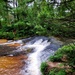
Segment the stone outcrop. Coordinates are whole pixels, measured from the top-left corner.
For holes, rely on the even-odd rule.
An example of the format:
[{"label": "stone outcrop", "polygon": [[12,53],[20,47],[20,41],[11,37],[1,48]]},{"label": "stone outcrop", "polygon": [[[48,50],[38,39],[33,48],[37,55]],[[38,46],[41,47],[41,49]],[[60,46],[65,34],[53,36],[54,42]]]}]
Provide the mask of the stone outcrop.
[{"label": "stone outcrop", "polygon": [[1,43],[5,43],[9,40],[4,39],[0,39],[0,45]]}]

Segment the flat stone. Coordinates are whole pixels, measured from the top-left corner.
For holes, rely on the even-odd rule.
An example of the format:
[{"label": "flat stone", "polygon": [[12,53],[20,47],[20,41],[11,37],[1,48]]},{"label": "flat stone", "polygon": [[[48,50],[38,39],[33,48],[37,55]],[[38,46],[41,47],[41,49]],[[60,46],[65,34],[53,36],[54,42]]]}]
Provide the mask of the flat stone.
[{"label": "flat stone", "polygon": [[0,39],[0,45],[1,43],[5,43],[9,40],[5,39]]},{"label": "flat stone", "polygon": [[21,45],[19,43],[15,43],[13,44],[7,44],[7,46],[13,47],[17,47]]},{"label": "flat stone", "polygon": [[24,55],[28,53],[28,51],[21,50],[20,52],[20,50],[18,51],[16,47],[8,46],[4,45],[0,45],[0,56],[11,56],[12,55],[13,56],[22,55],[20,54]]},{"label": "flat stone", "polygon": [[12,54],[12,50],[13,51],[17,49],[13,47],[9,47],[4,45],[0,45],[0,56],[9,55],[7,54]]}]

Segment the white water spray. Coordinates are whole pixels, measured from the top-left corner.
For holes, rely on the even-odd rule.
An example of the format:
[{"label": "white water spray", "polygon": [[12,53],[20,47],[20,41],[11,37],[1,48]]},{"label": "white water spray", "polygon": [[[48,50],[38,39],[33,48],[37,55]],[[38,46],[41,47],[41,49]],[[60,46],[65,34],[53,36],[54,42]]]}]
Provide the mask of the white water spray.
[{"label": "white water spray", "polygon": [[[43,39],[41,39],[35,42],[34,44],[29,43],[27,45],[23,46],[23,48],[33,48],[34,49],[34,52],[29,55],[27,62],[29,62],[29,64],[27,65],[27,68],[25,67],[25,69],[27,70],[27,73],[25,72],[23,73],[23,70],[22,73],[23,73],[23,75],[41,75],[41,72],[40,72],[40,64],[41,64],[41,61],[39,55],[41,51],[43,51],[48,45],[50,45],[50,42],[47,42],[47,40],[43,41]],[[43,41],[43,42],[42,42]]]}]

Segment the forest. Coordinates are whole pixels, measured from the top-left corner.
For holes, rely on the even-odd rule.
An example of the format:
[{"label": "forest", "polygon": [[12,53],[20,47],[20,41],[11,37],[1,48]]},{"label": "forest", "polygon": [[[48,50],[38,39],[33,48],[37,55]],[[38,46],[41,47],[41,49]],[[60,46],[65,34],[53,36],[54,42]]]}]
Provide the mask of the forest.
[{"label": "forest", "polygon": [[[34,58],[34,63],[33,64],[30,62],[31,63],[31,67],[33,67],[32,65],[38,64],[35,61],[38,61],[37,57],[45,47],[49,46],[52,48],[53,47],[57,46],[58,43],[54,42],[56,40],[53,38],[51,38],[48,40],[49,39],[45,37],[53,37],[65,39],[73,39],[74,41],[69,42],[64,44],[57,49],[57,50],[51,57],[51,54],[47,60],[47,61],[42,62],[40,66],[40,69],[42,74],[39,74],[35,71],[37,74],[34,75],[68,75],[75,75],[75,4],[75,0],[0,0],[0,39],[15,40],[23,39],[22,42],[26,38],[29,38],[29,39],[29,41],[31,40],[32,40],[30,43],[32,44],[31,45],[26,44],[25,48],[29,47],[28,48],[26,53],[30,53],[28,52],[34,53],[32,54],[36,56],[31,56],[31,58]],[[22,74],[25,75],[31,75],[35,74],[29,72],[31,74]],[[11,42],[17,45],[15,47],[22,43],[17,44],[18,43]],[[0,75],[5,75],[4,73],[1,72]],[[30,51],[34,48],[35,51]],[[30,38],[28,37],[34,37],[32,39],[30,39]],[[35,41],[33,39],[37,39],[37,42]],[[50,46],[50,42],[51,42],[52,47]],[[39,40],[40,37],[43,40]],[[8,53],[7,51],[3,53],[7,54],[6,53],[6,52]],[[23,42],[23,46],[21,48],[25,45]],[[10,58],[9,62],[12,60]],[[15,46],[13,45],[8,45],[11,46]],[[1,51],[0,53],[0,57],[1,56]],[[6,74],[6,75],[10,75],[11,74]],[[36,67],[37,69],[38,71],[38,67]],[[27,41],[24,43],[28,42],[28,40]],[[63,41],[66,42],[66,41],[67,40]],[[17,73],[13,74],[16,75],[16,74]],[[17,57],[16,59],[18,60]],[[1,59],[2,59],[1,57],[0,58]],[[11,57],[7,57],[9,58]],[[18,73],[17,75],[19,75]],[[40,47],[42,48],[39,48]],[[40,50],[37,50],[38,49]],[[5,61],[5,58],[4,59]]]},{"label": "forest", "polygon": [[45,36],[56,36],[61,37],[74,38],[75,36],[75,1],[73,0],[22,0],[24,1],[18,0],[0,0],[0,38],[14,39],[15,38],[26,37],[39,35],[40,37],[40,35]]}]

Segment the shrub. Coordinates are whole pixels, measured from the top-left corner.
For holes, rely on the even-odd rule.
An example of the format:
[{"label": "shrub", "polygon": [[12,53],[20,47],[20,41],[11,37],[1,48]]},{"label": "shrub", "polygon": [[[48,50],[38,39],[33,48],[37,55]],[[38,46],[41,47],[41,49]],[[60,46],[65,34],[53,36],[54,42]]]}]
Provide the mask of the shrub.
[{"label": "shrub", "polygon": [[61,54],[57,55],[55,55],[50,57],[49,60],[49,61],[53,61],[54,62],[59,61],[60,62],[63,55]]},{"label": "shrub", "polygon": [[7,32],[6,34],[6,38],[9,39],[14,39],[15,35],[14,36],[13,32]]},{"label": "shrub", "polygon": [[66,75],[66,73],[64,69],[60,69],[60,70],[56,68],[54,69],[52,69],[49,73],[48,75]]},{"label": "shrub", "polygon": [[0,38],[7,39],[14,39],[15,36],[14,36],[13,32],[0,32]]},{"label": "shrub", "polygon": [[63,46],[63,47],[58,49],[54,55],[49,58],[50,61],[63,61],[61,60],[64,54],[65,55],[66,55],[69,63],[71,64],[75,64],[75,59],[73,59],[75,56],[75,45],[73,44],[69,44],[65,46]]},{"label": "shrub", "polygon": [[48,71],[47,73],[47,68],[48,66],[46,62],[43,62],[41,65],[41,69],[42,75],[47,75]]}]

